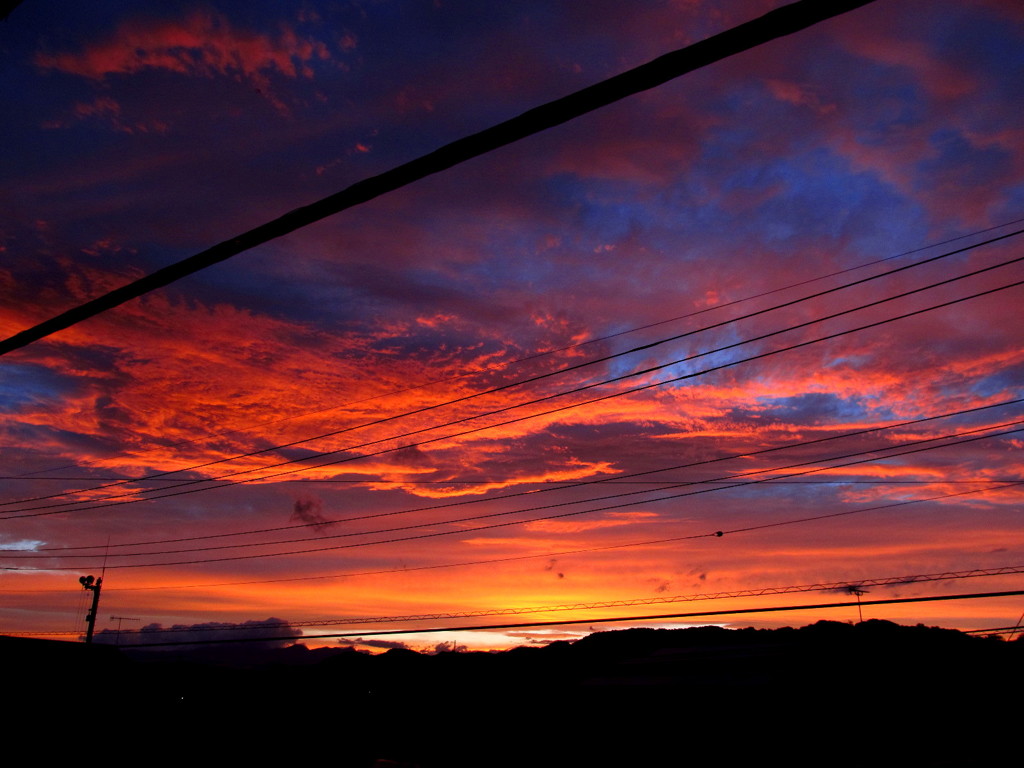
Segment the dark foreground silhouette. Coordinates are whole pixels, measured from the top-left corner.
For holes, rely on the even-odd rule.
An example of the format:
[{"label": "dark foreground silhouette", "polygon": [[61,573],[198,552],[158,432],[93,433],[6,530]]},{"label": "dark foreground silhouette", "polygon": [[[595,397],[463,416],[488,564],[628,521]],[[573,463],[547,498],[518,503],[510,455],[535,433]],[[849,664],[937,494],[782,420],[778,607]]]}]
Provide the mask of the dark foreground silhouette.
[{"label": "dark foreground silhouette", "polygon": [[727,630],[713,627],[681,630],[638,629],[595,633],[573,644],[560,642],[499,653],[447,653],[425,655],[397,648],[377,657],[347,649],[208,647],[190,651],[130,653],[111,647],[0,638],[6,731],[13,735],[21,725],[63,735],[89,718],[105,741],[144,760],[157,756],[177,762],[308,762],[336,766],[667,766],[727,765],[962,766],[1018,758],[1024,643],[968,636],[955,631],[870,620],[858,625],[822,622],[799,629]]}]

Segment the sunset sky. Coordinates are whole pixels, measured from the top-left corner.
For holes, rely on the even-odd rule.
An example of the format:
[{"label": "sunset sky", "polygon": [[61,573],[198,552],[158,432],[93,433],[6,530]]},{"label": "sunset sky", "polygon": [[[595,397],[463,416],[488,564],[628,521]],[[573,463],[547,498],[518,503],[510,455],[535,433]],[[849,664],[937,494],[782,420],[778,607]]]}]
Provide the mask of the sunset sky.
[{"label": "sunset sky", "polygon": [[[650,599],[1024,566],[1024,401],[1024,247],[1024,54],[1024,5],[1017,0],[883,0],[759,47],[299,230],[0,359],[0,632],[81,632],[85,595],[77,579],[106,569],[97,629],[146,625],[409,616]],[[459,138],[780,7],[778,0],[557,1],[401,0],[90,3],[25,0],[0,25],[4,149],[0,162],[0,337],[7,337],[98,295]],[[853,600],[839,590],[453,619],[448,624],[581,619]],[[1020,596],[865,608],[865,616],[970,629],[1013,625],[1024,610]],[[1024,589],[1024,576],[1015,574],[868,587],[864,600]],[[417,648],[453,640],[485,648],[574,636],[585,626],[399,638]],[[725,626],[772,626],[858,618],[855,608],[714,619]],[[304,628],[306,634],[445,625],[426,618],[418,622]]]}]

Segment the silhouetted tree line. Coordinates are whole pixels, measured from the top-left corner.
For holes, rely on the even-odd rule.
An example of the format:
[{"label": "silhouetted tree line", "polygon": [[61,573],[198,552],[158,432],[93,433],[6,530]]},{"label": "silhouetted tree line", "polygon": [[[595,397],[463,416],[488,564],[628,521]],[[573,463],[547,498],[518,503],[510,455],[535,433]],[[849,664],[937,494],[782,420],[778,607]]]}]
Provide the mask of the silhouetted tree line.
[{"label": "silhouetted tree line", "polygon": [[293,759],[342,766],[477,766],[674,765],[780,763],[787,765],[970,765],[1016,757],[1024,642],[969,636],[956,631],[872,620],[855,625],[824,621],[798,629],[636,629],[595,633],[575,642],[523,647],[500,653],[445,652],[428,655],[397,647],[375,656],[348,648],[212,646],[157,653],[98,646],[0,638],[12,728],[20,717],[53,726],[74,725],[85,710],[98,718],[102,738],[174,759]]}]

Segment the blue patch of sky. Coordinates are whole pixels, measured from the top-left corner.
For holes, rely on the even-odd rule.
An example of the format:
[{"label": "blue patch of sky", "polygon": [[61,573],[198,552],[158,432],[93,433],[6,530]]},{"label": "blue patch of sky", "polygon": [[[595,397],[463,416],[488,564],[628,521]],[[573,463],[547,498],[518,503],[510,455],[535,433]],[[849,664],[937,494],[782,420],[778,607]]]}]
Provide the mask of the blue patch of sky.
[{"label": "blue patch of sky", "polygon": [[27,406],[35,407],[59,400],[75,388],[75,384],[57,373],[39,365],[13,362],[5,364],[3,376],[0,380],[0,412],[15,413]]},{"label": "blue patch of sky", "polygon": [[[711,106],[725,118],[725,126],[708,135],[700,160],[664,199],[676,209],[679,220],[697,231],[714,232],[724,243],[731,237],[739,243],[773,243],[780,252],[809,238],[831,239],[852,238],[854,249],[851,260],[889,255],[921,244],[927,232],[923,211],[915,201],[906,198],[878,176],[854,170],[847,160],[818,143],[819,133],[805,131],[806,115],[794,115],[795,109],[773,98],[761,84],[737,89]],[[851,117],[863,123],[855,128],[869,139],[885,134],[884,128],[921,121],[920,106],[911,86],[886,85],[881,106],[869,100],[868,118]],[[858,95],[858,101],[868,97],[868,93]]]},{"label": "blue patch of sky", "polygon": [[[689,188],[694,183],[688,175],[667,188],[652,188],[636,182],[585,179],[569,174],[563,174],[547,180],[542,205],[564,211],[569,224],[563,232],[563,239],[578,258],[585,259],[588,279],[600,280],[605,264],[613,279],[633,296],[659,287],[659,281],[680,281],[679,265],[699,262],[710,254],[721,252],[714,245],[723,236],[730,237],[736,228],[731,216],[712,205],[695,205],[693,200],[704,195]],[[632,271],[622,269],[622,260],[626,255],[643,262],[643,267]],[[605,252],[604,247],[617,246],[617,250]]]},{"label": "blue patch of sky", "polygon": [[601,282],[606,276],[622,280],[622,254],[615,251],[605,251],[605,246],[616,245],[639,236],[644,238],[660,226],[661,212],[647,203],[642,189],[636,184],[580,178],[571,174],[561,174],[545,180],[537,207],[546,211],[557,211],[562,214],[550,230],[561,242],[550,250],[541,245],[548,225],[538,227],[498,227],[482,248],[475,263],[458,266],[460,274],[471,278],[479,290],[498,291],[508,287],[537,287],[547,293],[571,292],[582,289],[581,280]]},{"label": "blue patch of sky", "polygon": [[[66,455],[94,455],[121,451],[121,446],[107,439],[43,425],[22,423],[12,419],[5,430],[13,436],[12,443],[21,446],[44,446],[45,456],[40,452],[35,452],[31,447],[20,449],[20,458],[25,460],[25,466],[34,461],[34,456],[42,456],[43,466],[35,469],[40,470],[53,466],[54,461],[60,464],[61,460],[53,458],[58,452],[66,452]],[[53,446],[60,446],[59,451]]]},{"label": "blue patch of sky", "polygon": [[[447,273],[456,273],[475,290],[488,292],[494,294],[510,288],[534,287],[539,291],[552,291],[564,269],[561,258],[553,257],[552,253],[559,254],[564,252],[563,246],[558,246],[550,252],[541,250],[544,230],[515,225],[510,227],[505,223],[498,222],[490,229],[485,243],[475,243],[474,259],[468,263],[460,262],[448,265]],[[437,261],[443,263],[444,244],[440,243]],[[566,244],[564,248],[573,248],[572,244]],[[456,222],[453,229],[459,229]]]},{"label": "blue patch of sky", "polygon": [[993,216],[994,220],[999,222],[1013,220],[1024,216],[1024,181],[1022,183],[1007,187],[1004,191],[1001,203]]},{"label": "blue patch of sky", "polygon": [[872,88],[880,88],[877,92],[860,94],[860,104],[867,105],[848,116],[856,131],[858,140],[866,145],[886,146],[898,135],[908,129],[922,124],[928,118],[923,97],[918,87],[913,84],[901,84],[897,81],[889,82],[875,80],[870,83]]},{"label": "blue patch of sky", "polygon": [[557,258],[549,258],[535,253],[534,243],[497,241],[492,244],[480,260],[465,266],[460,271],[472,280],[474,289],[495,294],[504,290],[532,289],[538,292],[558,292],[560,282],[565,280],[564,265],[560,265]]},{"label": "blue patch of sky", "polygon": [[568,212],[578,231],[586,233],[595,246],[621,240],[637,229],[646,230],[657,222],[657,215],[648,203],[642,186],[635,183],[607,180],[583,179],[573,174],[555,175],[546,181],[543,196],[544,202]]},{"label": "blue patch of sky", "polygon": [[[346,327],[378,311],[378,302],[359,283],[366,277],[359,265],[336,265],[312,258],[285,245],[269,244],[203,271],[202,276],[170,289],[210,307],[226,302],[236,307],[294,322],[337,329]],[[167,253],[171,250],[154,244],[153,250]],[[240,269],[239,259],[245,260],[245,269]],[[167,257],[165,264],[175,260]]]},{"label": "blue patch of sky", "polygon": [[837,491],[848,485],[839,480],[822,483],[821,480],[831,480],[833,476],[812,475],[805,477],[796,477],[790,482],[773,483],[769,482],[756,483],[760,476],[736,480],[743,485],[718,492],[723,501],[727,498],[735,502],[741,500],[751,500],[761,515],[765,512],[790,513],[795,509],[800,509],[816,502],[827,508],[832,508],[842,500],[836,497]]},{"label": "blue patch of sky", "polygon": [[42,540],[30,539],[7,539],[4,537],[0,537],[0,547],[4,550],[33,551],[38,551],[46,542]]},{"label": "blue patch of sky", "polygon": [[[599,372],[591,373],[591,379],[607,379],[630,375],[635,371],[647,368],[658,364],[657,360],[652,360],[648,353],[636,353],[616,358],[604,364]],[[625,386],[635,386],[639,384],[639,379],[625,379]]]},{"label": "blue patch of sky", "polygon": [[486,33],[497,25],[505,26],[514,25],[521,9],[518,5],[457,2],[451,3],[388,2],[375,3],[371,13],[365,13],[360,10],[347,14],[347,20],[360,33],[359,48],[364,55],[381,58],[382,62],[395,60],[396,45],[400,45],[404,62],[437,59],[456,50],[485,48],[489,39]]},{"label": "blue patch of sky", "polygon": [[211,306],[228,300],[236,306],[249,308],[255,312],[334,331],[355,326],[384,314],[398,321],[442,307],[458,315],[491,318],[503,314],[501,303],[465,278],[469,269],[455,281],[446,270],[397,265],[390,268],[386,254],[354,252],[335,262],[327,258],[310,258],[301,248],[271,244],[245,255],[249,269],[241,271],[229,262],[204,271],[202,280],[189,281],[186,294]]},{"label": "blue patch of sky", "polygon": [[869,145],[884,145],[906,130],[925,123],[929,118],[929,98],[915,78],[915,73],[905,67],[880,64],[837,50],[833,54],[833,72],[856,72],[856,77],[837,77],[827,69],[809,72],[808,76],[817,88],[841,105],[851,105],[851,109],[842,108],[842,120],[850,125],[860,142]]},{"label": "blue patch of sky", "polygon": [[771,409],[771,418],[802,424],[809,424],[813,425],[854,421],[866,418],[877,418],[882,415],[874,404],[869,405],[858,399],[843,398],[831,393],[807,393],[795,396],[780,398],[764,397],[758,398],[758,402]]},{"label": "blue patch of sky", "polygon": [[[746,233],[743,227],[737,226],[736,213],[723,205],[722,192],[712,170],[707,167],[697,167],[662,191],[653,203],[661,212],[661,230],[652,233],[651,243],[660,250],[673,254],[675,259],[695,259],[709,251],[718,251],[720,242],[746,242]],[[679,248],[681,236],[691,236],[684,249]]]},{"label": "blue patch of sky", "polygon": [[[926,242],[926,227],[920,207],[871,174],[853,172],[845,159],[818,147],[795,157],[770,159],[753,166],[744,166],[718,184],[718,199],[705,202],[714,186],[715,170],[708,163],[653,197],[640,185],[588,180],[565,174],[547,180],[547,203],[573,211],[580,251],[638,236],[651,251],[658,253],[660,264],[694,261],[724,252],[741,254],[753,244],[761,251],[769,243],[779,252],[801,259],[805,254],[790,247],[812,240],[853,242],[844,253],[848,264],[893,255]],[[753,210],[738,213],[724,204],[732,193],[769,190]],[[707,150],[711,155],[726,154],[735,132],[723,131],[716,134]],[[533,260],[519,263],[514,269],[526,272],[539,268]],[[495,267],[507,274],[508,263]],[[589,268],[601,269],[597,259]]]},{"label": "blue patch of sky", "polygon": [[1024,68],[1024,29],[1018,25],[1008,24],[1001,17],[964,14],[956,25],[949,28],[940,43],[939,56],[968,72],[981,74],[984,81],[984,92],[1002,106],[1021,105],[1024,101],[1024,79],[1020,76]]},{"label": "blue patch of sky", "polygon": [[655,381],[668,381],[681,377],[688,377],[678,381],[673,381],[665,387],[685,387],[701,383],[706,375],[700,372],[759,354],[767,342],[756,342],[717,352],[712,351],[740,342],[752,335],[752,331],[745,331],[733,326],[728,326],[681,342],[682,347],[675,346],[674,351],[664,352],[659,356],[661,360],[666,361],[675,359],[680,361],[669,366],[654,374]]},{"label": "blue patch of sky", "polygon": [[978,378],[970,384],[970,391],[980,398],[988,398],[1008,393],[1012,396],[1020,397],[1024,395],[1024,364],[1018,364],[1005,368]]},{"label": "blue patch of sky", "polygon": [[391,269],[363,264],[352,270],[354,279],[350,281],[349,288],[357,291],[363,300],[376,305],[379,311],[395,311],[404,310],[416,313],[432,312],[439,307],[447,309],[457,315],[487,317],[501,314],[500,306],[492,298],[476,293],[463,284],[455,284],[448,275],[427,269]]},{"label": "blue patch of sky", "polygon": [[[900,252],[897,242],[915,246],[923,242],[926,231],[921,208],[874,175],[853,170],[846,160],[825,149],[814,149],[798,157],[781,158],[741,172],[726,181],[725,191],[760,189],[773,191],[745,219],[745,232],[759,243],[772,244],[781,252],[787,252],[792,245],[815,240],[822,242],[847,239],[852,260],[880,258]],[[800,252],[790,252],[793,257],[802,257]]]},{"label": "blue patch of sky", "polygon": [[919,165],[917,170],[930,180],[937,175],[955,174],[958,186],[988,186],[1005,173],[1006,169],[1012,167],[1012,155],[1007,149],[994,146],[980,147],[973,144],[959,131],[946,128],[934,132],[928,139],[935,151],[933,156]]},{"label": "blue patch of sky", "polygon": [[[131,3],[87,3],[69,2],[61,3],[56,13],[52,3],[23,2],[15,9],[4,25],[4,47],[22,53],[22,45],[34,52],[40,39],[44,39],[51,50],[61,50],[70,45],[79,43],[83,40],[94,40],[103,36],[124,17],[126,7],[131,7]],[[182,7],[184,3],[164,2],[163,6],[174,5]]]},{"label": "blue patch of sky", "polygon": [[856,369],[865,366],[869,367],[873,365],[876,359],[875,355],[869,351],[859,355],[834,355],[822,361],[821,366],[827,368],[851,368]]}]

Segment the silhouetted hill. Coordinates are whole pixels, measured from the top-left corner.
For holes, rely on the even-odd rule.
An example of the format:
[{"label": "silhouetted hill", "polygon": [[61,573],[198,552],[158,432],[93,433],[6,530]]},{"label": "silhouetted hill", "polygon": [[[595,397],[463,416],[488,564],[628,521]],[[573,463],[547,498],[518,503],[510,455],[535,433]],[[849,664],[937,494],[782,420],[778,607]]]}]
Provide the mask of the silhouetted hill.
[{"label": "silhouetted hill", "polygon": [[171,653],[128,654],[115,648],[0,638],[3,674],[19,702],[11,714],[75,712],[76,703],[89,702],[122,747],[159,748],[172,756],[191,759],[198,750],[239,760],[278,752],[342,766],[371,766],[380,758],[419,766],[684,765],[710,761],[724,765],[767,761],[793,765],[968,765],[1014,756],[1024,643],[967,636],[951,630],[870,621],[856,625],[822,622],[798,629],[732,630],[710,627],[679,630],[637,629],[595,633],[573,644],[562,642],[499,653],[446,653],[426,655],[396,648],[376,657],[346,649],[211,647]]}]

